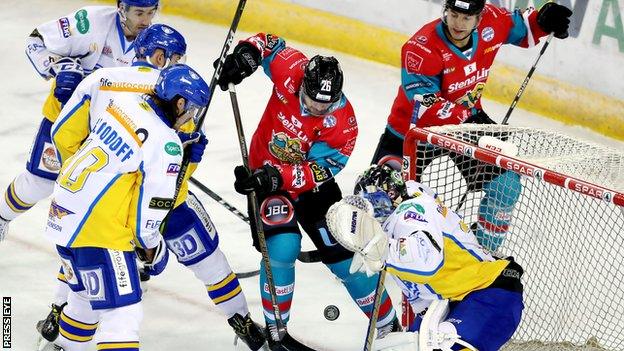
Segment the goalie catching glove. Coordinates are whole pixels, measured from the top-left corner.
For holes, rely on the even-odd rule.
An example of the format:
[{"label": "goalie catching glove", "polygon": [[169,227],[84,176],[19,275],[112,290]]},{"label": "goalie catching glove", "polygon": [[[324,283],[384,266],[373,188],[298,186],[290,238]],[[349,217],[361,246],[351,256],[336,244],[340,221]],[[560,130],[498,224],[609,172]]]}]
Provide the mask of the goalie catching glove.
[{"label": "goalie catching glove", "polygon": [[360,196],[354,195],[350,195],[331,206],[326,215],[326,218],[329,230],[336,240],[345,248],[355,253],[352,262],[350,269],[350,273],[361,271],[371,276],[383,269],[388,255],[388,239],[380,224],[372,215],[373,210],[370,202]]}]

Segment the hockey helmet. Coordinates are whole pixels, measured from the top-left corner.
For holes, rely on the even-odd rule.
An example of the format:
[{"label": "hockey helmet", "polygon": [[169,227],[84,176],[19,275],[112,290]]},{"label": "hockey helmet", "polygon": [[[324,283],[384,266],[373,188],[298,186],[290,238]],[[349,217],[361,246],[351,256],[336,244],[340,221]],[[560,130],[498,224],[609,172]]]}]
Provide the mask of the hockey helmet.
[{"label": "hockey helmet", "polygon": [[141,32],[134,41],[136,56],[138,58],[148,57],[152,55],[156,49],[160,49],[164,50],[166,59],[170,59],[175,53],[181,56],[185,55],[187,46],[183,35],[172,27],[162,24],[154,24]]},{"label": "hockey helmet", "polygon": [[[199,74],[189,66],[182,64],[178,64],[166,68],[162,70],[155,86],[155,95],[162,100],[169,103],[175,103],[180,97],[185,99],[184,114],[187,118],[181,122],[182,124],[191,118],[196,122],[201,113],[202,109],[207,106],[211,92],[209,86]],[[181,114],[174,122],[174,125],[180,123]]]},{"label": "hockey helmet", "polygon": [[485,6],[485,0],[446,0],[445,5],[445,10],[450,9],[457,12],[469,15],[476,15],[480,14],[483,10]]},{"label": "hockey helmet", "polygon": [[342,95],[343,74],[337,59],[333,57],[327,57],[316,54],[306,65],[303,82],[303,88],[306,95],[313,100],[320,103],[333,103],[339,101]]},{"label": "hockey helmet", "polygon": [[143,7],[151,7],[158,6],[159,4],[159,0],[118,0],[117,2],[118,6],[122,3],[126,5],[126,6]]},{"label": "hockey helmet", "polygon": [[375,218],[381,221],[385,220],[403,200],[407,199],[407,191],[405,183],[400,172],[393,169],[386,165],[372,165],[358,177],[354,190],[354,194],[362,196],[371,202],[373,206]]}]

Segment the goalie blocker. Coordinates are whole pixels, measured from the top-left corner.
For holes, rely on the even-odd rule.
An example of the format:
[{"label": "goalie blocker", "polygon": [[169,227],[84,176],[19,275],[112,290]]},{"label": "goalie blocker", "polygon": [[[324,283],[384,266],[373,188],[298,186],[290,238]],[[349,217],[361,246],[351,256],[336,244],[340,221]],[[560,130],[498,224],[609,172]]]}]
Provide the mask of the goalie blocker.
[{"label": "goalie blocker", "polygon": [[[362,265],[352,264],[351,269],[373,273],[384,268],[392,275],[415,311],[420,313],[409,328],[409,332],[420,332],[419,336],[390,334],[389,339],[378,341],[375,349],[402,350],[394,341],[408,345],[416,350],[450,350],[455,345],[482,351],[498,350],[509,340],[519,324],[523,308],[523,289],[520,280],[524,270],[511,259],[495,259],[480,246],[474,234],[456,213],[446,207],[432,190],[414,181],[398,184],[403,190],[397,192],[396,175],[393,170],[378,172],[383,166],[373,165],[360,179],[360,192],[354,196],[348,196],[331,207],[327,215],[327,224],[334,237],[346,248],[354,252],[354,262],[359,261]],[[372,215],[384,212],[380,208],[392,205],[392,213],[381,223]],[[380,174],[377,178],[366,177],[371,173]],[[368,184],[361,184],[361,179],[367,179]],[[439,302],[448,299],[448,304]]]}]

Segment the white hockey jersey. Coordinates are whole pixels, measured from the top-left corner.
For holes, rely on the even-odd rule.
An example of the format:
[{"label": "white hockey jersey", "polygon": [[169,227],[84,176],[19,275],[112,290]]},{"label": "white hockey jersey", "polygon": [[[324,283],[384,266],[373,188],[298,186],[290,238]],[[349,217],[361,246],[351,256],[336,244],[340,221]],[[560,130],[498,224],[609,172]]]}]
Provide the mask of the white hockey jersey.
[{"label": "white hockey jersey", "polygon": [[135,54],[132,42],[125,38],[118,13],[117,8],[109,6],[89,6],[55,20],[50,21],[40,25],[36,29],[41,38],[34,36],[28,37],[26,53],[37,72],[43,77],[47,79],[52,77],[49,71],[50,66],[53,61],[62,57],[77,57],[81,59],[83,69],[88,74],[101,67],[129,66],[132,62]]},{"label": "white hockey jersey", "polygon": [[429,305],[431,300],[438,299],[462,300],[468,293],[487,287],[496,279],[509,262],[504,260],[496,260],[482,249],[473,233],[458,215],[444,206],[438,198],[422,192],[416,192],[413,198],[401,203],[383,225],[383,229],[389,236],[389,256],[387,260],[387,271],[394,276],[417,313]]},{"label": "white hockey jersey", "polygon": [[[56,140],[63,140],[63,144],[58,144],[59,151],[79,147],[76,151],[64,151],[63,166],[56,182],[45,235],[57,245],[68,247],[100,247],[121,250],[132,250],[135,244],[145,247],[154,247],[160,237],[158,229],[163,219],[172,205],[177,177],[182,159],[182,145],[175,131],[167,125],[153,106],[145,101],[140,94],[117,93],[99,90],[101,76],[93,74],[82,82],[52,127],[52,133]],[[84,136],[78,125],[87,122],[89,134]],[[71,118],[84,111],[88,112],[86,118]],[[98,98],[92,98],[91,92]]]},{"label": "white hockey jersey", "polygon": [[[116,95],[132,93],[139,95],[152,92],[160,74],[159,70],[145,62],[137,61],[130,67],[101,68],[91,74],[81,82],[59,115],[63,122],[53,124],[51,131],[51,137],[61,164],[77,152],[82,143],[88,136],[90,132],[89,122],[91,117],[90,106],[92,101],[105,101],[114,99]],[[197,168],[197,163],[191,163],[185,175],[185,180],[182,184],[177,199],[176,206],[185,201],[188,193],[188,185],[187,181]],[[195,126],[192,119],[180,128],[183,132],[192,132]],[[139,129],[138,134],[143,133]]]}]

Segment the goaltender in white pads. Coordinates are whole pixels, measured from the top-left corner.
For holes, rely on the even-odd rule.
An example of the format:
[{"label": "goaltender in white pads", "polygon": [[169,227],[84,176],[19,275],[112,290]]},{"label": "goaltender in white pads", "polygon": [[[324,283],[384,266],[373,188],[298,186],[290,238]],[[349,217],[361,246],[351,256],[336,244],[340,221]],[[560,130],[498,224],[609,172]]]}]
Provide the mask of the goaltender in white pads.
[{"label": "goaltender in white pads", "polygon": [[[350,269],[373,272],[385,269],[391,273],[418,315],[406,333],[393,333],[376,341],[375,350],[449,350],[458,348],[484,351],[497,350],[510,339],[520,321],[523,307],[521,282],[522,268],[511,259],[496,259],[484,251],[462,218],[444,205],[439,197],[429,188],[413,181],[403,182],[399,173],[386,166],[373,165],[358,180],[359,192],[333,205],[327,213],[328,227],[338,242],[355,253],[354,263]],[[387,219],[382,215],[389,205],[392,212]]]}]

